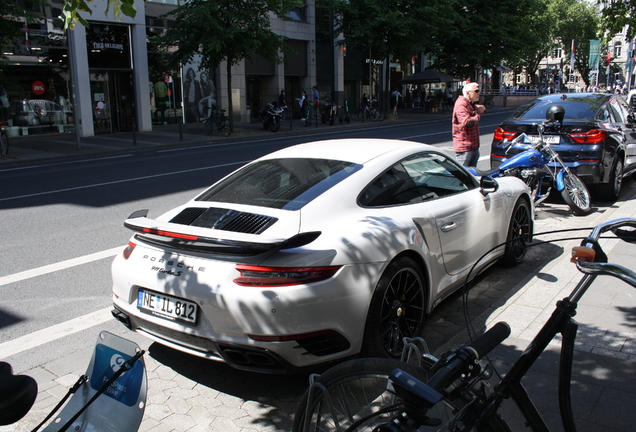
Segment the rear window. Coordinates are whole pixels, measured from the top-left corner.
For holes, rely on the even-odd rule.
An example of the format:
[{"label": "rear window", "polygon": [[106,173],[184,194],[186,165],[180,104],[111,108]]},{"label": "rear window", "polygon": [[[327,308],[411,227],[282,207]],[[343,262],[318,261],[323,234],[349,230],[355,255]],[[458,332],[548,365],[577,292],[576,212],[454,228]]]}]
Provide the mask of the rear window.
[{"label": "rear window", "polygon": [[565,110],[565,119],[592,119],[602,104],[607,101],[607,96],[599,94],[595,95],[577,96],[568,94],[566,99],[557,98],[555,99],[534,99],[518,108],[515,112],[512,117],[517,120],[522,119],[536,119],[542,121],[546,119],[546,113],[549,107],[556,104],[563,106]]},{"label": "rear window", "polygon": [[260,161],[256,162],[241,169],[215,185],[196,198],[197,201],[209,201],[249,205],[288,210],[295,210],[299,209],[329,189],[361,168],[361,166],[353,163],[335,160],[323,159],[286,158]]}]

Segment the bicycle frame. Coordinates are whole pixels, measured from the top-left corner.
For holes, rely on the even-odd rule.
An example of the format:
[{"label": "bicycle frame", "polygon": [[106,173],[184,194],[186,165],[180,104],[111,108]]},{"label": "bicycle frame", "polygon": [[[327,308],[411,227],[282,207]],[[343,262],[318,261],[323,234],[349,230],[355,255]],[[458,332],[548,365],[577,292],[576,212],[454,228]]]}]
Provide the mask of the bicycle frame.
[{"label": "bicycle frame", "polygon": [[[504,399],[511,397],[526,419],[534,432],[550,432],[548,427],[530,398],[525,388],[521,383],[522,378],[558,333],[563,335],[560,361],[559,365],[558,396],[561,416],[563,427],[566,432],[576,432],[571,402],[571,375],[574,352],[574,344],[578,326],[572,319],[576,312],[578,302],[594,281],[598,275],[605,274],[618,277],[636,288],[636,280],[630,273],[622,271],[620,266],[601,262],[593,263],[577,262],[577,267],[585,274],[573,290],[569,296],[557,302],[556,308],[552,315],[509,371],[495,387],[495,396],[490,400],[485,413],[479,423],[485,422],[497,411]],[[595,228],[590,238],[598,238],[600,234],[625,225],[636,227],[636,221],[625,219],[619,219],[605,223]],[[592,247],[594,243],[590,242],[587,247]],[[610,273],[609,269],[615,270]]]}]

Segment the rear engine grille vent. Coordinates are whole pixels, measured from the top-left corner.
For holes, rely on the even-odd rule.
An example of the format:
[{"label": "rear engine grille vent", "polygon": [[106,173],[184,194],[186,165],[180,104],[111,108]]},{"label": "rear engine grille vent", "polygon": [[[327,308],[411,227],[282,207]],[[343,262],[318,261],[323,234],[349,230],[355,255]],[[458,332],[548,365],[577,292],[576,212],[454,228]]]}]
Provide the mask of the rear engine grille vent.
[{"label": "rear engine grille vent", "polygon": [[172,223],[195,226],[242,233],[253,234],[259,234],[275,223],[278,219],[273,217],[219,208],[186,208],[170,221]]}]

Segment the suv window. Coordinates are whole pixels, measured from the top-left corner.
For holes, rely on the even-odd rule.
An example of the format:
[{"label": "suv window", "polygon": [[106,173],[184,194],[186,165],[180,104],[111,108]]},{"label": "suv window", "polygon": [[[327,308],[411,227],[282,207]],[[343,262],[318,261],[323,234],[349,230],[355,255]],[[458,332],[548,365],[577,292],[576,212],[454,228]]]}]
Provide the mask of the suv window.
[{"label": "suv window", "polygon": [[629,113],[626,106],[623,105],[624,101],[620,98],[612,98],[609,105],[612,110],[614,114],[615,119],[617,123],[627,123],[627,117]]},{"label": "suv window", "polygon": [[440,154],[432,153],[422,153],[404,160],[390,168],[372,182],[361,194],[359,198],[359,204],[363,206],[385,206],[411,203],[424,201],[454,194],[469,190],[477,186],[471,176],[450,159]]}]

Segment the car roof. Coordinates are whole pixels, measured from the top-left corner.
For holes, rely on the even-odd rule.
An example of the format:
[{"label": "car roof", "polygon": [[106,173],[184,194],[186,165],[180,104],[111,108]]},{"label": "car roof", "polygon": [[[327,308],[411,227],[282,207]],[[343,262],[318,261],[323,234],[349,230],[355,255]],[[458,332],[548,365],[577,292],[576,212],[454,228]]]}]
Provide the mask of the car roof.
[{"label": "car roof", "polygon": [[551,94],[534,98],[517,108],[508,120],[519,121],[541,121],[545,120],[546,111],[552,105],[561,105],[565,110],[565,119],[574,121],[578,120],[593,119],[600,108],[612,98],[616,96],[609,93],[564,93],[562,94]]},{"label": "car roof", "polygon": [[399,155],[428,150],[438,151],[435,147],[420,143],[402,140],[378,139],[336,139],[311,142],[288,147],[265,156],[260,159],[291,158],[312,158],[323,159],[327,158],[340,160],[354,163],[363,164],[382,155],[394,154]]}]

